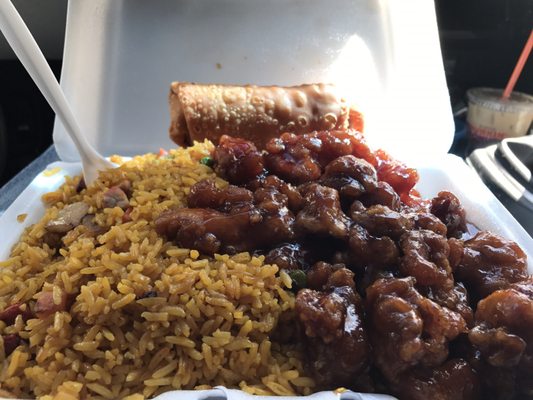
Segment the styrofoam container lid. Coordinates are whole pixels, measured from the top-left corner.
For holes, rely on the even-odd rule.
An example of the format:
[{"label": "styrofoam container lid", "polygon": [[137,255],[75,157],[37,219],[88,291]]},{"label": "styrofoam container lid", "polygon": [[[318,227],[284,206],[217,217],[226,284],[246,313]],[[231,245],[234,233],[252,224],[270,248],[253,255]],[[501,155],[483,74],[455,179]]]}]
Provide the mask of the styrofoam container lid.
[{"label": "styrofoam container lid", "polygon": [[[169,115],[167,101],[170,82],[178,80],[211,83],[294,85],[304,83],[329,82],[337,84],[365,114],[366,133],[372,145],[385,148],[398,157],[411,160],[423,154],[430,157],[447,153],[453,138],[453,122],[443,67],[433,2],[425,0],[237,0],[154,0],[69,0],[65,45],[61,84],[89,141],[103,154],[132,155],[174,146],[168,138]],[[66,161],[76,161],[80,157],[57,119],[53,138],[60,158]]]}]

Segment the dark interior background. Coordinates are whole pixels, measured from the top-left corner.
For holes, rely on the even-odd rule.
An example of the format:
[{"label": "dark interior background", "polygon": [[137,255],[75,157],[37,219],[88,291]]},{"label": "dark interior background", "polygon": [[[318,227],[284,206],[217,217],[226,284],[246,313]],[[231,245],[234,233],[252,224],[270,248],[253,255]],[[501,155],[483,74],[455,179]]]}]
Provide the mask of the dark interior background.
[{"label": "dark interior background", "polygon": [[[505,86],[533,26],[533,0],[435,0],[444,64],[452,105],[458,105],[464,98],[465,92],[468,88],[482,86],[501,88]],[[533,57],[530,58],[514,90],[533,94]]]},{"label": "dark interior background", "polygon": [[[465,92],[468,88],[477,86],[504,87],[530,31],[533,27],[533,0],[435,0],[445,69],[453,108],[457,110],[463,106]],[[27,74],[4,43],[0,43],[0,187],[20,170],[44,151],[52,142],[53,114]],[[42,47],[57,77],[60,73],[62,49],[67,0],[48,0],[42,3],[31,0],[20,0],[15,3]],[[529,60],[515,90],[533,94],[533,60]],[[42,7],[45,2],[46,19],[35,7]]]}]

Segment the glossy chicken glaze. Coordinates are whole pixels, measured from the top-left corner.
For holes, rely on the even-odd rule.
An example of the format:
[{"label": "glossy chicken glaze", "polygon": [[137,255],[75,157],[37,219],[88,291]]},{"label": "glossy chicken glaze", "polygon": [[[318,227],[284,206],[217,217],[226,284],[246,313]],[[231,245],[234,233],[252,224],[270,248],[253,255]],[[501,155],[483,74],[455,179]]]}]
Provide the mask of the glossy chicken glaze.
[{"label": "glossy chicken glaze", "polygon": [[527,273],[525,254],[516,244],[489,232],[468,232],[464,208],[451,192],[442,192],[430,201],[421,199],[413,188],[419,178],[416,171],[391,158],[383,151],[371,152],[359,133],[348,130],[316,132],[299,136],[285,134],[267,143],[265,151],[259,151],[254,144],[242,139],[223,136],[213,155],[215,172],[229,182],[229,186],[220,189],[211,181],[201,181],[191,189],[187,208],[167,211],[156,220],[157,231],[182,246],[194,248],[206,255],[247,251],[265,255],[267,262],[275,263],[293,277],[296,296],[295,328],[279,327],[288,331],[283,340],[306,342],[307,367],[322,390],[342,386],[361,391],[391,393],[402,399],[515,399],[531,396],[533,340],[533,284]]}]

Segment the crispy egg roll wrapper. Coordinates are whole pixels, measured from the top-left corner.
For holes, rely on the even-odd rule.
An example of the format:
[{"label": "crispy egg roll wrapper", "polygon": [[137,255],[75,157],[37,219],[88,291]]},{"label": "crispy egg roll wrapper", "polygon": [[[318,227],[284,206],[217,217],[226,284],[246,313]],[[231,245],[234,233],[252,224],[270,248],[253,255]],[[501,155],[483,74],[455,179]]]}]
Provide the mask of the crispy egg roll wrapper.
[{"label": "crispy egg roll wrapper", "polygon": [[171,86],[169,99],[171,116],[170,137],[177,144],[183,146],[189,145],[196,141],[202,141],[206,138],[217,144],[221,136],[225,134],[243,138],[254,142],[262,150],[269,140],[285,132],[301,134],[319,130],[340,129],[348,127],[350,110],[346,102],[337,92],[333,85],[325,84],[309,84],[291,87],[267,86],[239,86],[174,82]]}]

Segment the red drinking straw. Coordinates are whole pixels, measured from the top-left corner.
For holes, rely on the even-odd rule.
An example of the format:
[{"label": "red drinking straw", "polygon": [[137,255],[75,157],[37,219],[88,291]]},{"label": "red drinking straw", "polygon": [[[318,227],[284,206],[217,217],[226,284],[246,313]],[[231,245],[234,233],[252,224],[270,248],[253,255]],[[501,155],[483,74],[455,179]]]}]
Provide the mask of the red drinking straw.
[{"label": "red drinking straw", "polygon": [[524,66],[533,47],[533,30],[532,30],[519,58],[517,63],[512,73],[504,91],[502,97],[503,100],[507,100],[510,96],[513,89],[521,73]]}]

